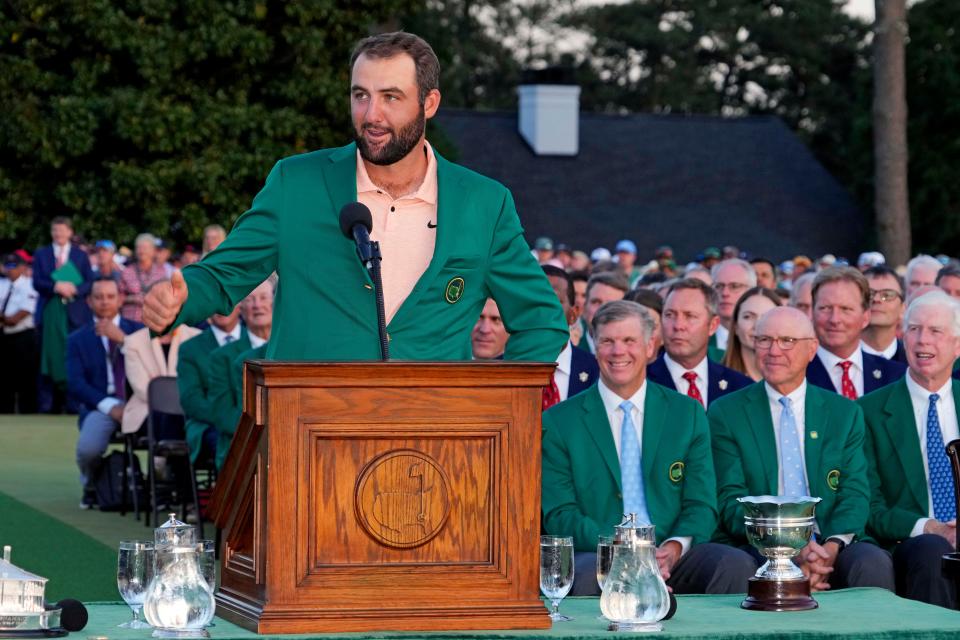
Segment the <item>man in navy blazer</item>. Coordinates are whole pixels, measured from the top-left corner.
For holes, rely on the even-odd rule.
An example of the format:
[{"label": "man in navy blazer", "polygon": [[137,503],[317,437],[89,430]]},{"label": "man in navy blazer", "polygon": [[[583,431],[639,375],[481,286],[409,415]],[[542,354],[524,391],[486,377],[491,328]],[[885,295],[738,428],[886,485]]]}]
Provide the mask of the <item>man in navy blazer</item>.
[{"label": "man in navy blazer", "polygon": [[[36,250],[33,261],[33,285],[38,295],[34,318],[38,333],[42,337],[43,312],[48,302],[67,300],[66,308],[68,319],[67,333],[87,324],[91,321],[91,313],[86,301],[91,289],[91,284],[95,277],[86,253],[71,243],[73,235],[72,221],[68,217],[58,216],[51,221],[51,232],[52,244],[41,247]],[[50,378],[45,376],[39,381],[38,396],[38,410],[43,413],[50,412],[54,407],[54,386]],[[52,274],[67,261],[72,262],[84,280],[78,285],[66,282],[54,282]],[[61,397],[56,404],[63,402]]]},{"label": "man in navy blazer", "polygon": [[709,359],[707,355],[710,337],[715,333],[720,322],[718,313],[719,297],[715,289],[698,279],[688,278],[675,283],[670,289],[664,302],[662,322],[664,353],[647,367],[647,377],[654,382],[685,394],[697,400],[706,408],[717,398],[750,385],[753,381],[746,376]]},{"label": "man in navy blazer", "polygon": [[76,458],[84,491],[84,500],[80,507],[87,508],[91,505],[91,483],[98,464],[111,436],[121,422],[126,394],[122,347],[124,336],[140,329],[142,325],[119,316],[120,298],[118,283],[109,277],[94,282],[88,301],[95,317],[94,321],[70,334],[67,341],[68,394],[78,407],[80,432],[76,449]]},{"label": "man in navy blazer", "polygon": [[817,274],[812,287],[813,320],[820,347],[807,369],[807,379],[809,383],[838,393],[853,400],[898,380],[904,375],[906,367],[903,363],[864,352],[861,347],[861,332],[869,325],[871,298],[869,282],[858,270],[850,267],[830,267]]},{"label": "man in navy blazer", "polygon": [[[557,367],[553,375],[553,386],[544,390],[543,410],[549,409],[553,405],[577,394],[593,385],[598,378],[599,370],[596,358],[593,354],[576,347],[569,340],[557,358]],[[578,322],[580,310],[576,304],[576,296],[572,278],[564,269],[551,265],[542,265],[543,270],[555,292],[563,310],[568,326],[572,326]]]}]

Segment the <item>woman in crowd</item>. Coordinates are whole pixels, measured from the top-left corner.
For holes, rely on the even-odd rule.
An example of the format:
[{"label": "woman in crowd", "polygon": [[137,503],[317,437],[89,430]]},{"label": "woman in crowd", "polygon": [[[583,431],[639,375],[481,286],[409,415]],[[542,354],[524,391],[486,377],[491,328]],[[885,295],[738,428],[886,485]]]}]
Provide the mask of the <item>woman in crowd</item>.
[{"label": "woman in crowd", "polygon": [[757,366],[754,345],[754,328],[759,317],[776,306],[781,306],[781,301],[779,297],[773,290],[760,287],[753,287],[743,294],[735,306],[733,315],[734,329],[730,334],[728,345],[722,364],[746,375],[755,380],[760,380],[762,376]]},{"label": "woman in crowd", "polygon": [[123,301],[121,309],[121,317],[137,322],[142,322],[142,306],[146,291],[157,282],[168,279],[164,266],[156,260],[157,250],[156,239],[152,234],[142,233],[135,238],[135,258],[133,262],[123,269],[120,279],[120,293]]}]

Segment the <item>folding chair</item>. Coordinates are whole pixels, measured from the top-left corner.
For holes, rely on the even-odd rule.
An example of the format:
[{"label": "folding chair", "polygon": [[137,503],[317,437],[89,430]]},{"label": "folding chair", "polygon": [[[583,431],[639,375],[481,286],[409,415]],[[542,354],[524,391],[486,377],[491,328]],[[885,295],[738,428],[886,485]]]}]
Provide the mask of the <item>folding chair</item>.
[{"label": "folding chair", "polygon": [[[184,416],[180,402],[176,376],[163,376],[152,379],[148,386],[148,416],[147,420],[148,456],[148,468],[151,508],[155,527],[159,522],[159,506],[157,498],[157,479],[154,461],[156,456],[167,458],[182,458],[187,468],[200,537],[204,537],[202,514],[199,501],[194,467],[191,462],[189,448],[181,430],[180,434],[181,438],[170,438],[168,433],[163,439],[157,439],[158,427],[157,413],[161,413],[173,416]],[[184,519],[186,520],[186,501],[181,497],[181,503],[184,508]],[[146,522],[149,526],[149,515]]]}]

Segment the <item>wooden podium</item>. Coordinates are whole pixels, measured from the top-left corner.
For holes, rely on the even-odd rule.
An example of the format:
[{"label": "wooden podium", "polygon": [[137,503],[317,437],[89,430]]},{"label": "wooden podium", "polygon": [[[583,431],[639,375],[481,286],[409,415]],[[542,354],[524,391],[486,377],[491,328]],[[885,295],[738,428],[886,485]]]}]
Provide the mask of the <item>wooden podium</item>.
[{"label": "wooden podium", "polygon": [[395,630],[529,629],[551,627],[547,611],[539,598],[541,388],[547,383],[555,365],[532,363],[378,363],[305,363],[248,361],[244,374],[244,411],[212,500],[214,522],[222,529],[221,584],[217,597],[217,615],[261,634]]}]

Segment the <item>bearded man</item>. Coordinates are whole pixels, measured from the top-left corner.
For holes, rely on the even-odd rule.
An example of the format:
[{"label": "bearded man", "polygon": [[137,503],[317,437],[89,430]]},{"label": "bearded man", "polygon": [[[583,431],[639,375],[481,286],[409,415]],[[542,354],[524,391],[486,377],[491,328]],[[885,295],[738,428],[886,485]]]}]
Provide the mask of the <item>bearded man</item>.
[{"label": "bearded man", "polygon": [[250,210],[241,216],[224,242],[197,264],[187,266],[168,283],[152,288],[144,304],[144,323],[160,333],[182,323],[193,324],[215,313],[227,313],[274,270],[279,274],[272,333],[266,357],[279,360],[378,360],[379,344],[375,297],[370,277],[357,255],[354,241],[339,231],[339,212],[344,205],[358,200],[370,209],[373,219],[372,239],[379,242],[383,258],[383,294],[391,356],[409,360],[470,360],[470,332],[488,297],[496,301],[510,337],[504,359],[554,361],[568,339],[566,320],[551,286],[527,247],[511,195],[504,186],[443,159],[425,139],[425,124],[440,108],[439,63],[429,44],[413,34],[398,32],[369,37],[358,44],[351,59],[350,99],[355,142],[278,161]]}]

